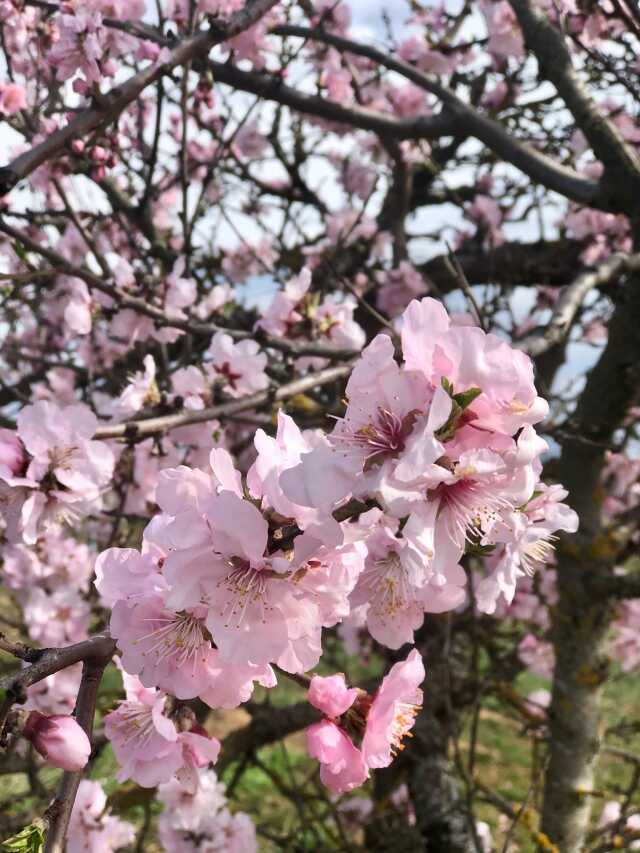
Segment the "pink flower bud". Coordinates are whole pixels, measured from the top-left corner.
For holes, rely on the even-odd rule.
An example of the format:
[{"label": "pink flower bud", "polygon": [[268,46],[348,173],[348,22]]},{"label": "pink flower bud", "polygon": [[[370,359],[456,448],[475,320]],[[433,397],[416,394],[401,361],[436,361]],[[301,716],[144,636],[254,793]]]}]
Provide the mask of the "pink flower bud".
[{"label": "pink flower bud", "polygon": [[92,161],[99,164],[104,162],[108,159],[109,153],[104,147],[100,146],[94,146],[90,152],[90,157]]},{"label": "pink flower bud", "polygon": [[78,78],[73,82],[72,87],[73,91],[83,96],[87,94],[89,90],[89,86],[85,80]]},{"label": "pink flower bud", "polygon": [[72,141],[71,146],[72,151],[76,154],[79,155],[83,153],[85,147],[85,143],[82,139],[77,139]]},{"label": "pink flower bud", "polygon": [[24,735],[49,764],[68,771],[78,771],[85,767],[91,752],[91,745],[86,733],[72,716],[64,715],[45,716],[36,711],[32,711],[27,720],[24,730]]},{"label": "pink flower bud", "polygon": [[15,432],[4,428],[0,428],[0,471],[7,468],[11,476],[18,475],[24,467],[26,459],[23,445],[18,436]]},{"label": "pink flower bud", "polygon": [[309,702],[329,717],[338,717],[351,707],[359,694],[356,688],[347,689],[343,673],[327,677],[317,676],[312,677],[308,693]]}]

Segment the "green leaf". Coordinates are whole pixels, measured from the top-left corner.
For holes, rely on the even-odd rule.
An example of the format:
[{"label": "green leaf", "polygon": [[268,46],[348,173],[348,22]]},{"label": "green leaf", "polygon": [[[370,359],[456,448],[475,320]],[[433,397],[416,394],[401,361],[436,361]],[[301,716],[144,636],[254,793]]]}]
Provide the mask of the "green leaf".
[{"label": "green leaf", "polygon": [[462,410],[465,410],[482,392],[480,388],[471,388],[467,390],[453,395],[452,398]]},{"label": "green leaf", "polygon": [[36,821],[25,828],[17,834],[6,840],[1,843],[1,850],[7,853],[41,853],[44,849],[44,842],[45,838],[44,825],[41,821]]},{"label": "green leaf", "polygon": [[17,239],[13,244],[12,248],[20,260],[25,261],[27,260],[27,254],[26,249],[22,243]]}]

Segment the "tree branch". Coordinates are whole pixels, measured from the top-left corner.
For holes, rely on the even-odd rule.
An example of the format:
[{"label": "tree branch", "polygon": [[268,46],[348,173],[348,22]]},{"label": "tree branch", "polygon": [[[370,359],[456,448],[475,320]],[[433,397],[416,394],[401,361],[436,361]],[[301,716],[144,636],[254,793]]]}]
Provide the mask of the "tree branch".
[{"label": "tree branch", "polygon": [[343,365],[329,367],[286,384],[274,391],[268,389],[251,395],[201,410],[187,410],[174,414],[101,427],[95,432],[94,439],[120,438],[124,437],[139,438],[168,431],[177,427],[221,418],[254,408],[272,401],[281,401],[313,389],[346,377],[352,371],[353,361]]},{"label": "tree branch", "polygon": [[270,705],[256,708],[251,722],[242,728],[230,733],[222,742],[221,755],[215,767],[219,775],[234,761],[267,745],[273,743],[318,721],[321,717],[320,712],[309,703],[304,701],[280,709]]},{"label": "tree branch", "polygon": [[400,140],[418,138],[430,139],[453,134],[455,127],[454,118],[445,112],[432,116],[421,116],[403,119],[355,105],[345,106],[318,96],[305,93],[285,84],[280,77],[268,74],[244,71],[227,63],[221,63],[211,60],[209,66],[217,82],[223,83],[239,90],[249,92],[265,99],[282,104],[300,112],[330,121],[373,132]]},{"label": "tree branch", "polygon": [[585,298],[590,291],[597,287],[608,283],[625,271],[640,272],[640,253],[631,255],[615,253],[594,269],[583,272],[569,285],[563,290],[554,309],[548,325],[541,331],[534,332],[514,344],[518,348],[523,350],[533,357],[537,357],[563,341],[569,333],[573,321]]},{"label": "tree branch", "polygon": [[[605,185],[608,178],[612,185],[611,190],[606,193],[619,211],[621,207],[628,212],[637,212],[639,207],[640,183],[640,161],[636,152],[626,143],[618,129],[607,119],[589,93],[573,66],[570,53],[562,35],[544,14],[536,8],[532,0],[510,0],[524,36],[526,45],[536,57],[541,71],[555,87],[591,146],[596,156],[605,166]],[[610,204],[607,197],[605,205]]]},{"label": "tree branch", "polygon": [[25,178],[41,165],[62,153],[72,140],[83,137],[115,120],[130,103],[140,96],[145,88],[174,69],[200,57],[205,57],[212,47],[237,35],[253,25],[276,4],[277,0],[250,0],[245,7],[234,14],[226,21],[211,22],[209,29],[185,40],[172,50],[168,59],[161,65],[151,65],[101,96],[98,105],[79,114],[64,127],[45,138],[43,142],[20,155],[7,165],[0,169],[0,196],[5,195],[21,180]]},{"label": "tree branch", "polygon": [[116,644],[114,640],[106,634],[100,634],[79,643],[67,647],[36,650],[41,654],[36,662],[27,667],[0,678],[0,690],[13,691],[22,690],[54,673],[73,665],[81,661],[93,661],[105,658],[110,659],[115,652]]},{"label": "tree branch", "polygon": [[[46,834],[44,853],[64,853],[66,846],[66,837],[70,818],[77,792],[84,770],[74,772],[68,771],[64,773],[53,801],[45,812],[44,819],[48,826]],[[111,657],[111,653],[103,653],[101,657],[94,656],[84,661],[83,672],[74,714],[77,721],[91,741],[98,691],[104,670]]]},{"label": "tree branch", "polygon": [[[144,299],[131,296],[84,267],[77,266],[50,248],[39,244],[25,233],[15,228],[0,218],[0,231],[20,242],[25,248],[36,253],[57,266],[57,274],[63,274],[81,279],[90,287],[106,294],[115,301],[117,309],[128,309],[153,319],[157,326],[178,329],[200,336],[209,337],[219,332],[223,332],[229,335],[235,340],[253,339],[265,346],[293,356],[313,356],[335,360],[350,359],[359,353],[355,350],[335,348],[328,344],[303,341],[292,341],[272,336],[261,330],[254,332],[223,327],[212,323],[199,323],[195,320],[169,316],[162,309],[151,304]],[[47,271],[48,278],[51,271]]]},{"label": "tree branch", "polygon": [[597,184],[581,177],[574,171],[556,162],[527,143],[516,139],[497,122],[481,114],[457,97],[454,92],[408,63],[390,56],[368,45],[364,45],[318,29],[296,26],[280,26],[273,29],[274,34],[285,36],[295,36],[332,45],[340,50],[362,56],[403,76],[441,100],[444,110],[454,128],[449,134],[465,133],[475,137],[508,162],[515,166],[534,181],[579,203],[600,208],[605,202],[601,187]]}]

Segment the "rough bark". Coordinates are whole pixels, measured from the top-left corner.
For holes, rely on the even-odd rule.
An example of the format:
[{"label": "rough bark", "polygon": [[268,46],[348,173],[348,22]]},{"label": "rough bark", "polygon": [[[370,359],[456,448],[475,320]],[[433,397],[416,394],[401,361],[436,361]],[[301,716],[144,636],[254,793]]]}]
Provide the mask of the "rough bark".
[{"label": "rough bark", "polygon": [[427,853],[475,853],[476,849],[471,830],[470,820],[449,753],[449,747],[456,723],[451,692],[451,682],[454,660],[449,647],[446,618],[431,617],[422,630],[421,652],[428,666],[427,680],[424,686],[424,706],[417,718],[407,757],[409,764],[409,788],[416,815],[416,825]]},{"label": "rough bark", "polygon": [[606,544],[601,515],[601,477],[606,451],[629,408],[637,400],[640,387],[640,280],[634,275],[617,289],[617,302],[609,329],[609,341],[599,361],[590,373],[570,424],[557,469],[558,477],[569,490],[571,503],[579,514],[581,527],[577,536],[567,537],[559,549],[558,582],[559,598],[554,617],[553,638],[556,660],[550,715],[550,759],[546,775],[542,830],[563,853],[577,853],[583,849],[591,808],[591,798],[585,793],[592,790],[600,742],[599,732],[601,685],[606,675],[606,660],[603,646],[611,609],[610,598],[594,593],[594,582],[611,573],[615,560],[602,558]]}]

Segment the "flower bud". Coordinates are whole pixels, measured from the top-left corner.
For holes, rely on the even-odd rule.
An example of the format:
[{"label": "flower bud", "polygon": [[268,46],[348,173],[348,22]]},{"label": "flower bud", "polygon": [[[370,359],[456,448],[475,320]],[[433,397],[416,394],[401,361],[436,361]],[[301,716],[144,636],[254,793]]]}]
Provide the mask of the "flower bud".
[{"label": "flower bud", "polygon": [[12,476],[18,475],[24,467],[25,461],[25,454],[23,446],[17,434],[11,430],[0,428],[0,472],[4,469],[8,469],[9,474]]},{"label": "flower bud", "polygon": [[91,745],[86,733],[73,717],[66,715],[45,716],[36,711],[32,711],[27,720],[24,730],[24,735],[49,764],[67,771],[78,771],[85,767],[91,752]]}]

